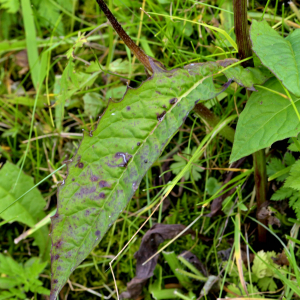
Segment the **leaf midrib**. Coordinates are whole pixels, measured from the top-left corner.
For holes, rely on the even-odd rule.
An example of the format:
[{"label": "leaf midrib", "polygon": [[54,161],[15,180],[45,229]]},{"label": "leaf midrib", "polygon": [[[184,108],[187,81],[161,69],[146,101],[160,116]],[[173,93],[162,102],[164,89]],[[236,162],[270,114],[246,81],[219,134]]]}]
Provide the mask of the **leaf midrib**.
[{"label": "leaf midrib", "polygon": [[[158,122],[151,132],[148,135],[141,144],[144,145],[147,140],[152,134],[159,125],[163,122],[165,118],[178,104],[183,98],[190,94],[190,92],[194,90],[194,89],[206,79],[213,76],[215,74],[212,74],[207,76],[200,78],[202,79],[196,82],[191,88],[180,97],[178,97],[178,99],[176,103],[170,107],[170,108],[166,113],[166,114],[164,118],[161,122]],[[119,186],[121,180],[126,170],[133,162],[137,153],[143,147],[139,147],[133,155],[128,164],[117,181],[116,185],[115,186],[105,201],[102,207],[103,208],[108,200],[110,199],[114,192],[117,186]],[[84,243],[87,237],[91,231],[94,227],[93,224],[87,231],[87,232],[80,245],[77,249],[75,257],[76,257],[80,249]],[[94,224],[96,224],[97,219],[98,221],[99,216],[97,216],[95,221]],[[68,267],[68,273],[72,268],[73,267]],[[98,242],[98,243],[102,240],[103,236],[102,237]],[[106,229],[105,233],[108,230]]]}]

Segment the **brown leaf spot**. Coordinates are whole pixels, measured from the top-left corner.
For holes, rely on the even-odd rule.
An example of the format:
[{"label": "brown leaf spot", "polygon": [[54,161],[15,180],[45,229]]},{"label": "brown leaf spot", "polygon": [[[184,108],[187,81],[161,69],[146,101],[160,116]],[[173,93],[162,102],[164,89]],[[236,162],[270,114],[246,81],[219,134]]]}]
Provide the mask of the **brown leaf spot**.
[{"label": "brown leaf spot", "polygon": [[169,100],[170,105],[171,104],[175,104],[176,103],[178,99],[177,98],[173,98]]},{"label": "brown leaf spot", "polygon": [[157,119],[158,121],[162,121],[166,113],[166,111],[164,111],[160,114],[157,113]]},{"label": "brown leaf spot", "polygon": [[61,240],[57,240],[59,241],[55,243],[55,248],[57,249],[61,248],[61,247],[63,243],[62,239],[59,239]]}]

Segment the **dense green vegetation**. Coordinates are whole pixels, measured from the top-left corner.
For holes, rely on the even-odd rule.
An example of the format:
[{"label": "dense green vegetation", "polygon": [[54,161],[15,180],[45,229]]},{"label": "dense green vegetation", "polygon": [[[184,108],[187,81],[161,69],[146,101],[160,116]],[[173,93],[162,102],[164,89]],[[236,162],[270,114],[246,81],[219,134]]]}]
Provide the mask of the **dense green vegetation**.
[{"label": "dense green vegetation", "polygon": [[[237,8],[242,1],[221,0],[203,2],[193,1],[150,0],[146,1],[110,0],[105,1],[127,34],[122,40],[132,38],[138,47],[127,47],[109,23],[95,0],[80,1],[72,0],[0,0],[0,99],[1,103],[0,176],[0,299],[49,299],[52,273],[52,288],[61,299],[77,299],[116,298],[163,299],[238,298],[297,299],[300,295],[299,249],[300,203],[299,127],[300,119],[300,20],[299,5],[290,2],[287,7],[278,1],[270,1],[266,4],[250,0],[247,17],[251,32]],[[127,169],[128,173],[127,185],[108,195],[106,189],[117,182],[106,178],[119,178]],[[110,145],[101,140],[108,124],[112,124]],[[102,161],[94,158],[94,147],[105,148]],[[105,197],[109,198],[96,217],[92,211]],[[103,189],[95,200],[90,194],[95,184]],[[145,139],[156,145],[157,151],[149,151]],[[85,236],[92,227],[95,233],[94,241]],[[122,115],[123,124],[111,120],[115,115]],[[161,254],[142,266],[160,248]],[[121,139],[135,137],[125,142],[120,151]],[[234,24],[242,24],[239,31],[234,31]],[[95,203],[83,204],[82,199]],[[67,210],[74,219],[65,216]],[[51,238],[53,244],[50,258]],[[126,92],[128,85],[133,88]]]}]

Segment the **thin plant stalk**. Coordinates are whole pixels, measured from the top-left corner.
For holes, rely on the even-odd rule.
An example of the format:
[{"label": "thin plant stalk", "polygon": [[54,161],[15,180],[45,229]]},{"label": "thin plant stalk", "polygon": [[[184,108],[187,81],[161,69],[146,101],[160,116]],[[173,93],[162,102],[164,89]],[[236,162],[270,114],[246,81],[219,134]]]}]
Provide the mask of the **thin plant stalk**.
[{"label": "thin plant stalk", "polygon": [[[237,42],[238,48],[239,58],[242,59],[252,56],[252,51],[251,47],[247,16],[247,0],[234,0],[233,4],[234,8],[234,23]],[[267,186],[266,169],[266,162],[265,153],[264,149],[258,151],[253,154],[254,166],[255,188],[256,194],[257,208],[257,212],[259,212],[261,207],[266,201]],[[264,227],[258,224],[258,241],[262,243],[266,242],[266,236],[267,232]],[[242,63],[244,67],[253,67],[253,59],[245,61]],[[248,99],[251,93],[247,93]]]}]

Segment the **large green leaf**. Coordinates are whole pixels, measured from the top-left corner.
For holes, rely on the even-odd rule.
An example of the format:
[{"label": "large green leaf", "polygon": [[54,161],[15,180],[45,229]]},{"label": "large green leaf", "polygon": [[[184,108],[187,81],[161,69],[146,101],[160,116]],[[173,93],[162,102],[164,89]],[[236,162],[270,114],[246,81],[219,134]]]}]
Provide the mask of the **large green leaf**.
[{"label": "large green leaf", "polygon": [[[0,217],[8,221],[18,221],[32,227],[39,221],[45,217],[43,209],[45,207],[46,203],[37,187],[23,197],[17,202],[1,214]],[[0,212],[4,210],[7,207],[31,188],[33,187],[34,183],[31,177],[22,173],[21,174],[17,185],[14,184],[19,173],[19,168],[7,161],[0,171]],[[48,229],[45,226],[33,234],[36,243],[39,247],[41,256],[49,244],[48,237]]]},{"label": "large green leaf", "polygon": [[237,65],[237,66],[229,68],[223,72],[227,78],[233,79],[235,82],[251,91],[256,91],[256,90],[253,85],[260,85],[264,83],[270,78],[273,76],[271,72],[267,69],[265,67],[261,67],[253,68],[252,67],[244,68],[240,65]]},{"label": "large green leaf", "polygon": [[269,68],[284,85],[289,90],[298,97],[300,97],[300,29],[296,30],[285,39],[277,32],[269,26],[266,21],[258,22],[254,20],[253,21],[250,32],[251,41],[253,45],[253,49],[264,65]]},{"label": "large green leaf", "polygon": [[200,64],[191,64],[182,69],[167,71],[160,69],[152,62],[154,75],[146,81],[137,89],[128,88],[123,99],[118,102],[110,102],[95,131],[86,134],[76,154],[68,164],[68,175],[63,185],[59,186],[58,199],[58,211],[52,218],[52,248],[51,252],[52,266],[52,289],[50,299],[54,300],[72,272],[101,240],[111,225],[125,207],[138,187],[144,175],[161,154],[165,146],[187,117],[190,111],[198,101],[211,99],[224,89],[216,90],[213,84],[212,75],[233,61],[229,60],[225,62],[212,62]]},{"label": "large green leaf", "polygon": [[[243,157],[253,153],[259,150],[270,146],[275,142],[289,137],[296,136],[300,131],[300,125],[296,114],[289,100],[277,94],[275,94],[267,90],[257,87],[258,91],[251,94],[245,108],[241,114],[237,125],[234,143],[230,161],[231,163]],[[276,78],[271,78],[264,86],[267,88],[278,92],[284,94],[284,91],[280,83]],[[300,110],[300,100],[292,96],[298,110]]]}]

